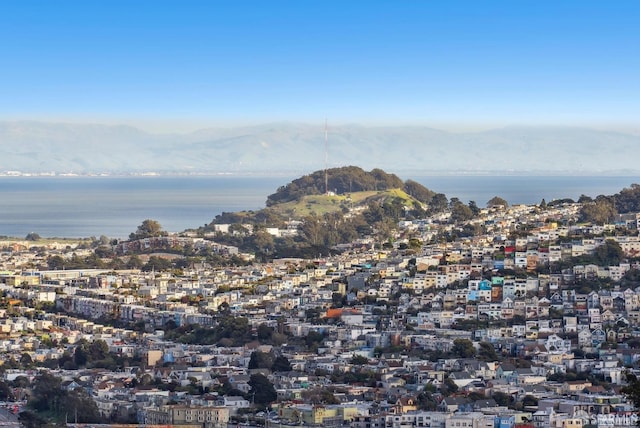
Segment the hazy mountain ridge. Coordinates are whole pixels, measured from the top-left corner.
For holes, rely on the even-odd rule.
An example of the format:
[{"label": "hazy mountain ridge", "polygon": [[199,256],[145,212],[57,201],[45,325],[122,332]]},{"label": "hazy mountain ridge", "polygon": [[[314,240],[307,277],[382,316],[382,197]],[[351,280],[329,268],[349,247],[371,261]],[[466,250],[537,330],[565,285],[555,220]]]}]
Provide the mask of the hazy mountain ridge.
[{"label": "hazy mountain ridge", "polygon": [[[190,133],[160,135],[148,133],[133,127],[92,124],[66,124],[23,121],[19,122],[0,122],[0,171],[17,170],[25,172],[128,173],[153,171],[160,172],[222,172],[245,173],[304,172],[323,168],[325,161],[324,127],[293,123],[277,123],[246,127],[205,129]],[[615,132],[565,127],[511,127],[479,132],[453,133],[425,127],[368,127],[356,125],[330,127],[328,133],[328,163],[330,167],[356,165],[366,169],[380,168],[395,172],[416,170],[425,173],[502,171],[511,172],[544,171],[550,173],[593,173],[636,172],[640,169],[635,163],[633,154],[640,141],[640,136]]]}]

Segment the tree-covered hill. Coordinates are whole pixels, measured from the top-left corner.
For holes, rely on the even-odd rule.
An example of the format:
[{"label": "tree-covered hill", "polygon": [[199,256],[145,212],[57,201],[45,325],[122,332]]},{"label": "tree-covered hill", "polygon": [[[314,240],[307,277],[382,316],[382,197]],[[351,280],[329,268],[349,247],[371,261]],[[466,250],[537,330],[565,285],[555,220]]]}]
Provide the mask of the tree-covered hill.
[{"label": "tree-covered hill", "polygon": [[581,209],[580,216],[581,221],[603,224],[612,221],[616,214],[621,214],[636,213],[640,212],[640,184],[633,184],[628,188],[623,188],[620,192],[610,196],[600,195],[593,199],[582,194],[578,202],[583,204]]},{"label": "tree-covered hill", "polygon": [[410,180],[404,182],[394,174],[390,174],[380,169],[374,169],[368,172],[359,167],[353,166],[339,167],[326,170],[326,183],[324,170],[320,170],[308,175],[303,176],[280,188],[267,198],[267,206],[294,201],[298,201],[305,196],[325,194],[327,190],[339,195],[349,193],[369,191],[380,191],[392,189],[401,189],[419,201],[425,203],[430,201],[434,193],[417,182]]},{"label": "tree-covered hill", "polygon": [[[393,174],[377,169],[367,172],[357,166],[327,169],[328,194],[325,190],[325,171],[321,170],[294,180],[268,197],[267,205],[263,210],[225,213],[216,216],[210,224],[199,231],[205,233],[216,231],[215,236],[216,242],[236,246],[242,250],[254,252],[262,258],[311,256],[330,253],[336,245],[352,242],[359,238],[374,237],[380,241],[386,241],[399,220],[410,218],[423,218],[429,210],[440,211],[448,207],[445,195],[438,195],[415,181],[409,180],[405,182]],[[273,238],[264,228],[290,228],[297,221],[296,234]],[[228,233],[222,233],[215,225],[230,224]],[[441,202],[444,197],[444,205],[435,203]]]},{"label": "tree-covered hill", "polygon": [[[334,213],[344,214],[358,208],[368,210],[373,206],[386,207],[389,212],[401,211],[415,216],[424,214],[427,207],[434,204],[436,193],[417,182],[412,180],[403,181],[397,176],[378,169],[368,172],[359,167],[349,166],[327,170],[327,182],[330,193],[325,193],[325,171],[321,170],[298,178],[286,185],[282,186],[273,194],[268,197],[265,208],[256,211],[224,212],[216,216],[206,230],[210,230],[214,224],[251,224],[261,227],[284,227],[287,220],[304,220],[309,216],[322,216]],[[393,220],[399,220],[400,214],[392,215]]]},{"label": "tree-covered hill", "polygon": [[615,207],[619,213],[640,212],[640,184],[632,184],[629,188],[625,188],[618,193],[613,196]]}]

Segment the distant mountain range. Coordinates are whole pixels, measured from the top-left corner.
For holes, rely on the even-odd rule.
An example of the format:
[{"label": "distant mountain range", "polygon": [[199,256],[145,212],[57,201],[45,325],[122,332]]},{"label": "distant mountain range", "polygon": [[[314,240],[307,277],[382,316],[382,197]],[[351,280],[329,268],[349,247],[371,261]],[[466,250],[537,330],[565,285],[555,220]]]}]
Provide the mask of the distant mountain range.
[{"label": "distant mountain range", "polygon": [[[0,122],[0,171],[75,173],[109,173],[114,174],[150,172],[171,173],[304,174],[325,167],[325,139],[323,126],[289,123],[275,123],[256,126],[213,129],[181,134],[152,134],[133,127],[92,124],[69,124],[28,121],[6,122]],[[424,127],[372,127],[347,125],[330,127],[328,133],[328,167],[356,165],[366,169],[380,168],[394,173],[419,172],[426,174],[464,173],[601,174],[617,175],[636,174],[640,169],[635,156],[640,145],[640,136],[628,134],[582,128],[556,127],[510,127],[479,132],[455,133]]]}]

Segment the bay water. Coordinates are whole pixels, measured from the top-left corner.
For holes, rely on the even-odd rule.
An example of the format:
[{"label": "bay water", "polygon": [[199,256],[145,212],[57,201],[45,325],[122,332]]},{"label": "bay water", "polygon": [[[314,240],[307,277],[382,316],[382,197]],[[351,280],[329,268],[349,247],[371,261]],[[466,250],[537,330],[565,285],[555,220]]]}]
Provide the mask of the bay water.
[{"label": "bay water", "polygon": [[[145,219],[156,219],[166,231],[177,232],[206,225],[219,213],[263,209],[267,196],[296,177],[276,176],[223,176],[70,177],[0,177],[0,236],[23,237],[32,231],[44,237],[85,237],[105,235],[111,238],[126,238]],[[483,176],[463,175],[406,177],[401,175],[402,180],[412,179],[439,193],[443,193],[449,198],[456,197],[465,203],[472,200],[482,207],[494,196],[500,196],[512,204],[537,204],[544,198],[547,202],[562,198],[578,199],[581,194],[593,197],[600,195],[611,195],[634,183],[640,183],[640,176]]]}]

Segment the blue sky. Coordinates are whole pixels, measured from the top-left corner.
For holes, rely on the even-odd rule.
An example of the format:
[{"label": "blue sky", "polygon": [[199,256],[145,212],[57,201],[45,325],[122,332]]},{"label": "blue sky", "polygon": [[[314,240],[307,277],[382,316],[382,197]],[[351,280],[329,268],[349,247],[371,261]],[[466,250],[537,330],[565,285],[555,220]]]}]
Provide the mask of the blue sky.
[{"label": "blue sky", "polygon": [[640,113],[640,2],[636,1],[341,1],[115,1],[20,1],[0,1],[0,36],[3,41],[0,65],[0,120],[24,119],[131,123],[159,132],[217,126],[282,121],[324,122],[399,125],[424,125],[454,129],[522,124],[585,125],[601,127],[635,127]]}]

